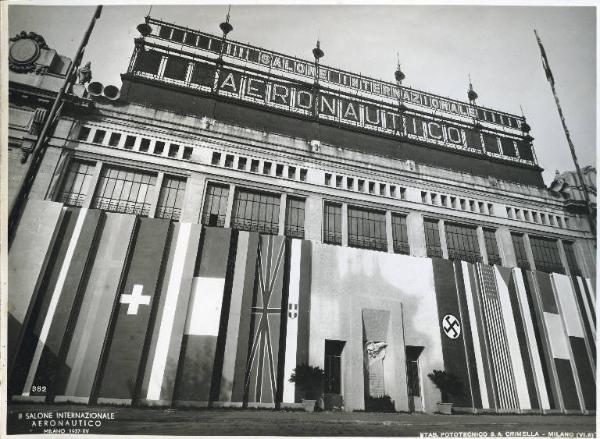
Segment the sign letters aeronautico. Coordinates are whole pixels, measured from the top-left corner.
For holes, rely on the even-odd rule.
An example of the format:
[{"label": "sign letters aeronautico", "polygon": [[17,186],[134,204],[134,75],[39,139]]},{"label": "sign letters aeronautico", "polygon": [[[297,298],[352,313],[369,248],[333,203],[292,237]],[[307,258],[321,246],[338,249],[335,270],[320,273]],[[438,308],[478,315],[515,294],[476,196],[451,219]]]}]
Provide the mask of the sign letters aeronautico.
[{"label": "sign letters aeronautico", "polygon": [[[403,87],[399,88],[394,84],[361,76],[338,69],[321,65],[319,69],[319,78],[321,82],[349,88],[354,92],[359,91],[388,98],[397,99],[401,97],[403,101],[426,108],[477,119],[507,127],[520,129],[522,118],[504,113],[480,107],[476,108],[466,103]],[[244,62],[267,67],[272,71],[286,72],[305,77],[312,81],[316,72],[314,63],[237,42],[229,41],[225,45],[224,55],[240,60]],[[182,40],[177,42],[215,53],[221,53],[221,38],[204,33],[185,29],[185,36],[181,36]],[[170,39],[172,34],[163,30],[171,29],[171,26],[151,18],[150,23],[157,24],[155,35],[165,39]]]},{"label": "sign letters aeronautico", "polygon": [[[409,114],[402,114],[392,109],[394,107],[370,103],[364,100],[348,98],[326,92],[319,92],[318,97],[310,87],[300,84],[286,83],[231,70],[223,69],[220,73],[218,83],[218,93],[225,96],[309,116],[313,115],[315,104],[318,103],[318,116],[322,119],[366,129],[408,138],[447,147],[484,154],[480,132],[465,125],[427,118]],[[499,155],[500,158],[531,164],[532,162],[517,158]],[[204,68],[197,64],[196,68]]]}]

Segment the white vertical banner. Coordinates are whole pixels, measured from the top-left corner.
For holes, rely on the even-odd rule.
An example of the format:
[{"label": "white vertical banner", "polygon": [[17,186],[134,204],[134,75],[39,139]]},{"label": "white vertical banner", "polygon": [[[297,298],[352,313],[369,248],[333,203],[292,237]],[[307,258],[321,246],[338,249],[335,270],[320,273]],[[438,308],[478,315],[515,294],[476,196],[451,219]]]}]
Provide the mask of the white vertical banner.
[{"label": "white vertical banner", "polygon": [[283,403],[295,403],[295,383],[288,382],[296,365],[297,340],[298,332],[298,312],[301,256],[301,240],[293,239],[291,246],[291,252],[289,282],[289,286],[287,316],[286,347],[285,353]]}]

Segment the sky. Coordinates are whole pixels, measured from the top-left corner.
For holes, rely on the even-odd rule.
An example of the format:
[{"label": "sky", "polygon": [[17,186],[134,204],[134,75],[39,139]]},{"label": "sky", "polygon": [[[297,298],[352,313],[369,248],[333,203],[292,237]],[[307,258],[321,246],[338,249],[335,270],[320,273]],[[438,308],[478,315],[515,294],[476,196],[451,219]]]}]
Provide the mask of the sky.
[{"label": "sky", "polygon": [[[532,130],[536,154],[547,184],[551,183],[556,169],[563,171],[574,167],[549,84],[546,80],[533,30],[537,29],[545,47],[567,123],[581,166],[596,164],[596,7],[534,6],[379,5],[252,5],[232,4],[230,21],[234,28],[230,39],[310,60],[318,37],[325,55],[321,63],[393,83],[398,56],[406,78],[403,84],[423,91],[466,101],[469,73],[480,105],[519,115],[522,109]],[[149,12],[149,5],[109,5],[104,7],[86,50],[84,62],[91,61],[94,81],[121,86],[120,75],[126,71],[133,49],[133,39],[139,36],[136,27]],[[72,58],[94,11],[94,6],[49,6],[14,4],[9,6],[9,35],[13,36],[22,30],[40,33],[52,49]],[[149,14],[153,17],[220,36],[219,24],[227,14],[227,5],[192,5],[154,4]]]}]

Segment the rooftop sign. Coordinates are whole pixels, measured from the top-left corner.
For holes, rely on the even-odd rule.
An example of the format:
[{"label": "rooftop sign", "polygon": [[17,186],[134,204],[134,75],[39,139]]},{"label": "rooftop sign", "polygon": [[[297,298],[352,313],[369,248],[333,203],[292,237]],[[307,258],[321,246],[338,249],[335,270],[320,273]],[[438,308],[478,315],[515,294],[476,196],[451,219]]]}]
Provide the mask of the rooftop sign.
[{"label": "rooftop sign", "polygon": [[[320,64],[319,71],[319,80],[322,86],[330,85],[344,89],[354,94],[358,93],[391,99],[401,98],[403,102],[432,110],[475,119],[489,123],[519,130],[524,119],[521,117],[478,106],[405,87],[400,87],[396,84],[366,77]],[[223,55],[274,71],[289,74],[312,81],[316,72],[314,62],[292,57],[246,44],[227,40]],[[150,18],[148,23],[152,25],[152,36],[161,39],[181,45],[196,48],[217,54],[221,53],[222,38],[201,32],[192,30]]]}]

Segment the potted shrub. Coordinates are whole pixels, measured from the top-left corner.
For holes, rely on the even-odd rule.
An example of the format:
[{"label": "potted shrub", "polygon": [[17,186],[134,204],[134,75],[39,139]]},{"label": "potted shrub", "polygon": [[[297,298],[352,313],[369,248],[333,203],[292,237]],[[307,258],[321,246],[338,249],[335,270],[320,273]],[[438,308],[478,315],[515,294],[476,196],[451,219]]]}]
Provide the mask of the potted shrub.
[{"label": "potted shrub", "polygon": [[452,414],[452,403],[451,401],[452,397],[460,397],[463,391],[460,379],[456,376],[443,370],[433,370],[428,376],[441,393],[441,402],[437,402],[437,411],[442,414]]},{"label": "potted shrub", "polygon": [[295,383],[298,387],[302,397],[302,401],[305,411],[310,412],[314,411],[316,402],[322,396],[325,378],[323,369],[322,369],[317,366],[311,366],[306,364],[302,364],[295,367],[289,380],[290,382]]}]

